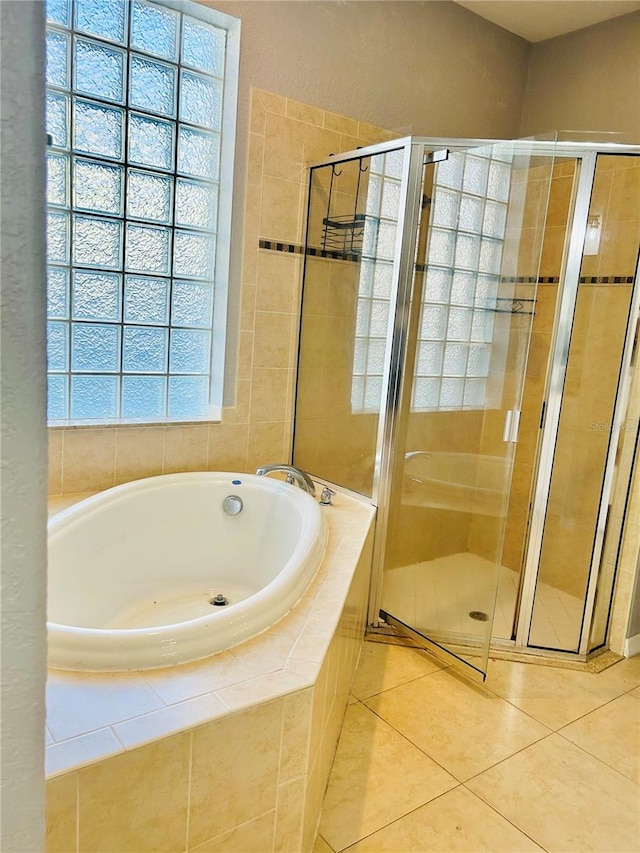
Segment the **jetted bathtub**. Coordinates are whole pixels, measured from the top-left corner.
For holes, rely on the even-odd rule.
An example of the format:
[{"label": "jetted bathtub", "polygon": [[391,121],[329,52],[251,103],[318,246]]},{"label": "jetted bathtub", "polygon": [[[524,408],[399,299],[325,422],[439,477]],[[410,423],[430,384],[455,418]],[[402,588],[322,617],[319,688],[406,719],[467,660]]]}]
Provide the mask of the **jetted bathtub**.
[{"label": "jetted bathtub", "polygon": [[[320,564],[326,544],[326,527],[319,504],[297,486],[255,475],[204,472],[158,476],[121,485],[84,500],[52,517],[49,523],[48,610],[49,666],[66,669],[103,671],[154,668],[196,660],[243,641],[269,627],[292,608],[304,592]],[[218,595],[229,603],[213,604]]]}]

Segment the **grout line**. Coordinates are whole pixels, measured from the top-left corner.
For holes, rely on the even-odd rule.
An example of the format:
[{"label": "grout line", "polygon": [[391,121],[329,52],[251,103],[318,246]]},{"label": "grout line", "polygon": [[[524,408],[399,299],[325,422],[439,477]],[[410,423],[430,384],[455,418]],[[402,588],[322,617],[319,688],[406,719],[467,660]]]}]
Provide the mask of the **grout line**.
[{"label": "grout line", "polygon": [[500,817],[512,826],[519,832],[529,839],[535,844],[543,850],[546,851],[548,850],[530,834],[523,829],[511,819],[501,812],[489,802],[483,798],[480,794],[467,787],[466,782],[461,785],[466,791],[488,807]]}]

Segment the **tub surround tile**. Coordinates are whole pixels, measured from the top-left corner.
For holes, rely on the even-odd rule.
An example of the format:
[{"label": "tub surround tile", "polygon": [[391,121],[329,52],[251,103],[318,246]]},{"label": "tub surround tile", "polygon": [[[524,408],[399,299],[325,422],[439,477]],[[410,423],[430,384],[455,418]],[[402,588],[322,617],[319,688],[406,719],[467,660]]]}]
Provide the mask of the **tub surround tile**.
[{"label": "tub surround tile", "polygon": [[304,689],[310,686],[313,679],[285,669],[281,669],[269,674],[240,683],[228,688],[217,691],[216,695],[226,706],[229,710],[236,711],[253,708],[280,696]]},{"label": "tub surround tile", "polygon": [[113,726],[113,730],[126,749],[132,749],[165,737],[183,732],[228,714],[228,707],[212,693],[195,698],[183,701],[162,709]]},{"label": "tub surround tile", "polygon": [[309,736],[311,720],[313,689],[309,688],[289,695],[284,698],[279,776],[279,784],[283,783],[307,773],[309,757]]},{"label": "tub surround tile", "polygon": [[90,765],[99,760],[124,752],[124,748],[110,727],[106,727],[89,733],[48,746],[45,751],[45,773],[48,779]]},{"label": "tub surround tile", "polygon": [[162,708],[164,703],[139,674],[119,673],[71,673],[50,669],[46,688],[47,724],[55,741],[61,741]]},{"label": "tub surround tile", "polygon": [[145,477],[157,475],[162,471],[164,439],[164,430],[161,426],[152,428],[116,429],[116,461],[115,482],[118,484]]},{"label": "tub surround tile", "polygon": [[251,678],[253,673],[236,658],[231,651],[224,651],[206,659],[171,667],[153,670],[142,671],[143,678],[166,705],[171,705],[206,694],[210,694],[217,690]]},{"label": "tub surround tile", "polygon": [[115,484],[116,429],[71,429],[64,432],[63,445],[62,478],[62,492],[66,494],[107,489]]},{"label": "tub surround tile", "polygon": [[78,773],[73,773],[53,780],[47,785],[46,796],[46,834],[45,845],[47,853],[75,853],[77,846],[78,807]]},{"label": "tub surround tile", "polygon": [[640,818],[638,810],[638,787],[630,780],[557,734],[548,737],[486,771],[466,784],[470,789],[546,850],[581,853],[586,850],[629,851],[636,849],[640,835]]},{"label": "tub surround tile", "polygon": [[185,426],[165,427],[164,434],[163,472],[167,474],[190,471],[203,471],[207,469],[208,440],[208,433],[209,429],[207,425],[201,426]]},{"label": "tub surround tile", "polygon": [[163,850],[179,853],[184,850],[187,833],[187,822],[189,787],[189,764],[191,734],[168,738],[97,764],[80,772],[79,809],[79,849],[93,852],[134,851],[141,853]]},{"label": "tub surround tile", "polygon": [[[471,684],[462,676],[450,669],[438,671],[365,700],[366,705],[462,782],[549,734],[549,729],[515,707],[479,685]],[[414,708],[421,708],[421,713],[416,716]]]},{"label": "tub surround tile", "polygon": [[320,834],[317,834],[312,853],[334,853],[333,848],[330,847]]},{"label": "tub surround tile", "polygon": [[48,491],[49,495],[57,495],[62,493],[62,471],[63,449],[63,431],[59,430],[48,430]]},{"label": "tub surround tile", "polygon": [[248,851],[272,851],[276,817],[276,811],[274,809],[261,816],[240,825],[233,829],[194,847],[188,849],[194,853],[248,853]]},{"label": "tub surround tile", "polygon": [[276,829],[274,849],[275,853],[289,853],[302,849],[303,818],[307,779],[305,775],[278,786],[277,798]]}]

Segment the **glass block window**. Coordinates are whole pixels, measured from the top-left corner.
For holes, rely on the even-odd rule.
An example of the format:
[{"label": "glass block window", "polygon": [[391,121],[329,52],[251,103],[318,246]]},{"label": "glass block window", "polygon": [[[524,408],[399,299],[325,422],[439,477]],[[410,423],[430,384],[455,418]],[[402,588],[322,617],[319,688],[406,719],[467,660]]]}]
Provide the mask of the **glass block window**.
[{"label": "glass block window", "polygon": [[225,254],[218,249],[218,233],[228,233],[230,211],[219,208],[220,186],[229,164],[224,161],[222,135],[230,75],[238,75],[228,54],[228,18],[196,4],[168,4],[146,0],[47,0],[46,84],[48,149],[47,157],[48,351],[48,417],[53,422],[130,420],[149,421],[201,419],[211,415],[212,335],[216,288],[226,283]]},{"label": "glass block window", "polygon": [[413,409],[472,409],[485,407],[495,316],[499,308],[498,294],[511,176],[510,153],[495,146],[482,151],[450,153],[449,158],[436,165],[431,203],[429,241],[423,270],[425,275],[412,398]]}]

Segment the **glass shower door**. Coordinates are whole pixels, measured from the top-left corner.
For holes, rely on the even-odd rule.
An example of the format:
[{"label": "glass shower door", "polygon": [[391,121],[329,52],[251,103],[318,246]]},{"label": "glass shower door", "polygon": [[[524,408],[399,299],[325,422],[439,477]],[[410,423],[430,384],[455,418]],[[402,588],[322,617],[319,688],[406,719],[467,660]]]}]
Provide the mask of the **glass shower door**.
[{"label": "glass shower door", "polygon": [[405,356],[395,419],[395,431],[386,499],[381,497],[383,542],[378,541],[378,557],[382,566],[379,598],[382,619],[419,640],[438,655],[462,662],[476,677],[484,679],[497,602],[496,618],[512,619],[518,590],[519,575],[500,566],[523,384],[536,298],[545,217],[553,165],[553,143],[541,150],[537,143],[511,142],[450,154],[446,161],[425,166],[423,174],[422,215],[419,224],[409,320],[403,332]]}]

